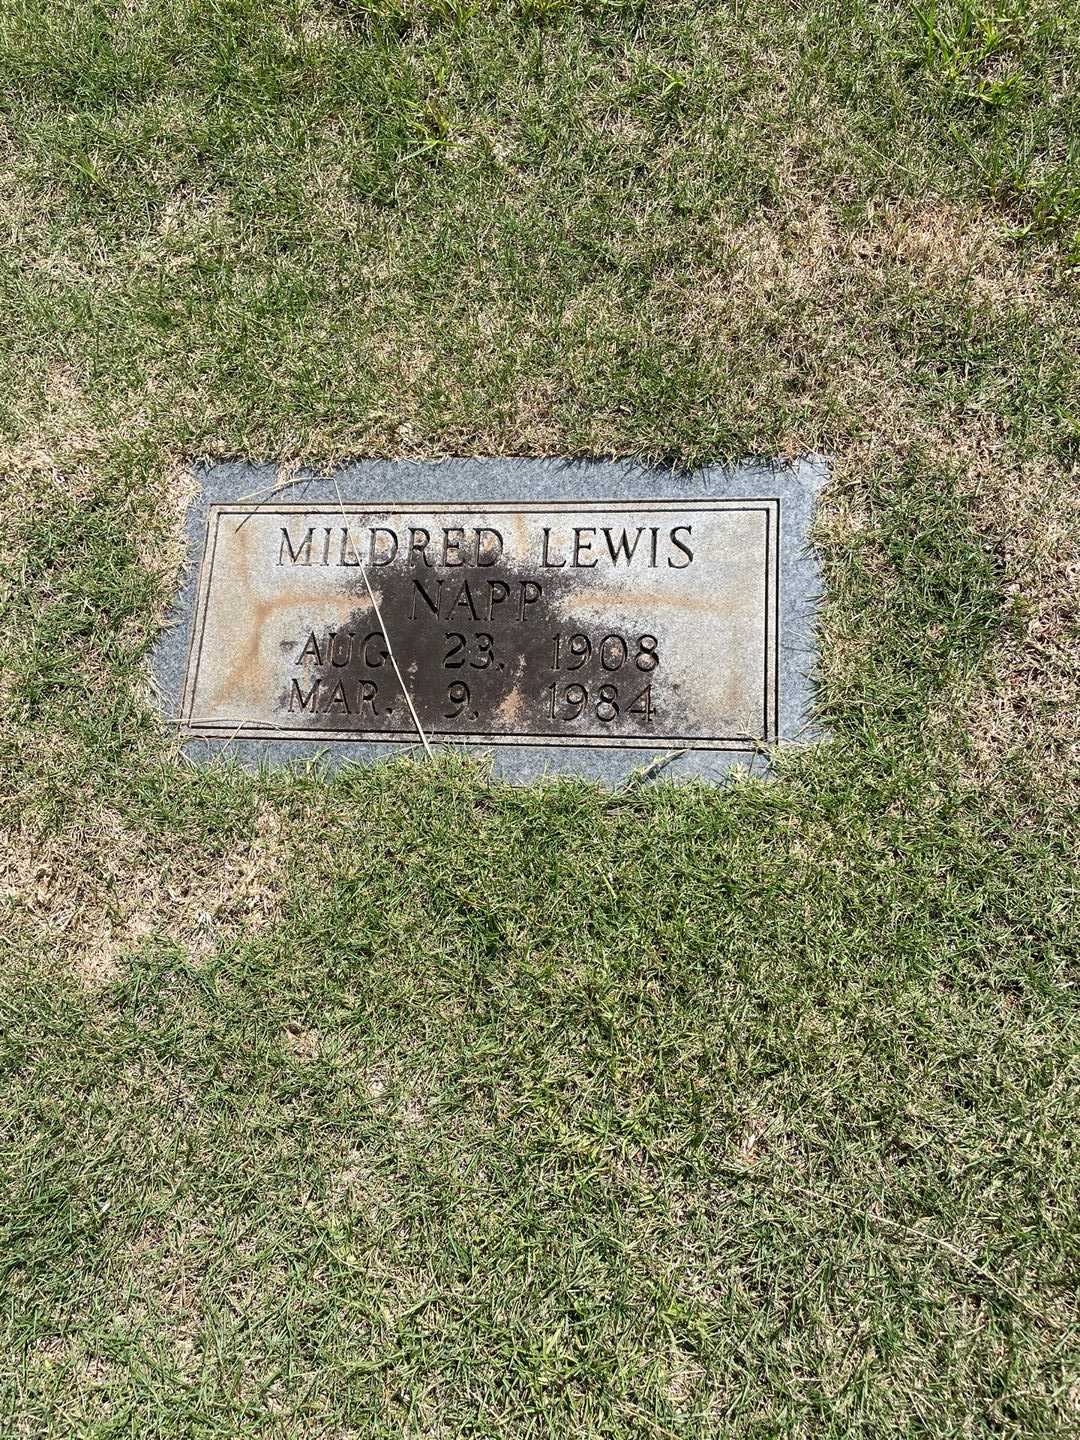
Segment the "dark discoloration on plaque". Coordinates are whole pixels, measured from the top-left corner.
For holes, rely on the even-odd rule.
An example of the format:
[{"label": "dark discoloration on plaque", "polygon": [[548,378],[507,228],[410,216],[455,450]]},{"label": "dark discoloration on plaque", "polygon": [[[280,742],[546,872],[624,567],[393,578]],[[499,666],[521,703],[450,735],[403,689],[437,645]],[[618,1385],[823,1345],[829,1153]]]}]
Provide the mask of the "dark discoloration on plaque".
[{"label": "dark discoloration on plaque", "polygon": [[[495,578],[480,570],[461,571],[450,580],[424,575],[406,576],[374,587],[381,619],[393,640],[394,655],[424,731],[467,737],[478,730],[507,735],[560,735],[566,722],[575,722],[578,733],[598,730],[606,737],[639,735],[659,725],[664,734],[684,731],[686,719],[679,702],[679,681],[667,686],[662,704],[654,682],[663,676],[658,636],[647,631],[628,636],[573,612],[573,584],[557,576],[537,577],[506,565]],[[294,638],[288,645],[291,673],[278,698],[277,712],[312,729],[353,729],[358,719],[377,728],[415,734],[415,728],[381,628],[369,600],[340,626]]]},{"label": "dark discoloration on plaque", "polygon": [[778,501],[765,499],[376,507],[284,506],[269,508],[222,505],[211,509],[184,696],[184,723],[190,734],[408,741],[417,731],[388,649],[390,645],[424,731],[432,738],[510,744],[621,746],[692,745],[698,748],[741,749],[775,738]]}]

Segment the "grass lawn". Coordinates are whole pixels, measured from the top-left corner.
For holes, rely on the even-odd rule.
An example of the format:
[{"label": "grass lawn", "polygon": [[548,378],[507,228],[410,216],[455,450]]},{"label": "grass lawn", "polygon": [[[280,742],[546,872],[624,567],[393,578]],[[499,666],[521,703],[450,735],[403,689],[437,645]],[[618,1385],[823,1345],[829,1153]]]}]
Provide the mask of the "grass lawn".
[{"label": "grass lawn", "polygon": [[[500,0],[3,0],[0,13],[0,458],[5,561],[0,579],[0,1431],[16,1437],[628,1437],[1057,1436],[1080,1429],[1080,1027],[1077,1014],[1080,617],[1080,16],[1076,0]],[[777,754],[775,780],[604,790],[576,782],[512,789],[453,752],[375,768],[256,773],[184,763],[155,710],[146,663],[175,586],[191,461],[219,456],[324,464],[357,455],[556,454],[641,457],[664,465],[812,451],[831,457],[818,537],[829,588],[821,624],[821,708],[830,741]]]}]

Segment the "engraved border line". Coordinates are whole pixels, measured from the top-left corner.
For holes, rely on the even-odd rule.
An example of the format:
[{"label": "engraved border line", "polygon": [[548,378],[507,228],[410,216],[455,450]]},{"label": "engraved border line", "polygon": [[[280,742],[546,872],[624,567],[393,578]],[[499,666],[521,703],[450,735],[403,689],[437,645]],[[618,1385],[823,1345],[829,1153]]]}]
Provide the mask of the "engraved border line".
[{"label": "engraved border line", "polygon": [[[582,503],[573,501],[343,502],[338,490],[338,509],[348,528],[348,515],[433,514],[437,513],[486,514],[561,511],[582,515],[647,510],[675,513],[698,510],[716,513],[762,510],[766,521],[764,671],[765,741],[778,739],[779,685],[778,647],[771,656],[769,646],[770,571],[775,618],[774,639],[778,639],[780,574],[778,561],[780,497],[694,497]],[[238,737],[242,730],[253,730],[252,739],[342,743],[408,743],[409,731],[323,730],[273,727],[272,722],[244,721],[239,729],[234,721],[199,720],[192,715],[201,664],[220,522],[225,515],[317,514],[335,509],[330,501],[280,503],[272,507],[230,501],[213,503],[214,539],[210,547],[208,523],[201,565],[207,568],[205,584],[200,580],[197,596],[198,647],[191,641],[184,684],[183,727],[192,738]],[[649,748],[673,743],[693,748],[752,749],[756,742],[753,736],[628,736],[605,734],[565,735],[541,732],[431,731],[431,738],[438,743],[534,744],[559,748]],[[390,658],[427,754],[432,752],[394,657]],[[349,536],[349,542],[365,580],[389,652],[392,648],[364,567]],[[768,711],[770,663],[772,668],[774,724],[771,737]],[[775,544],[768,545],[774,508],[778,519]]]}]

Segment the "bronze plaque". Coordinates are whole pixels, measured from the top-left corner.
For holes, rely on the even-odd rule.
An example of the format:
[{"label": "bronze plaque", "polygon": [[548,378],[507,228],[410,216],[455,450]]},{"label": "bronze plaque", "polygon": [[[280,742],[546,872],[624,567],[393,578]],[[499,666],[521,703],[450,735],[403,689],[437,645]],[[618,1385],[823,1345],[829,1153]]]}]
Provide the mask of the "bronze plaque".
[{"label": "bronze plaque", "polygon": [[180,728],[192,737],[408,742],[418,739],[417,720],[430,741],[517,745],[743,750],[776,738],[778,723],[777,641],[780,502],[776,498],[379,504],[211,504],[181,703]]}]

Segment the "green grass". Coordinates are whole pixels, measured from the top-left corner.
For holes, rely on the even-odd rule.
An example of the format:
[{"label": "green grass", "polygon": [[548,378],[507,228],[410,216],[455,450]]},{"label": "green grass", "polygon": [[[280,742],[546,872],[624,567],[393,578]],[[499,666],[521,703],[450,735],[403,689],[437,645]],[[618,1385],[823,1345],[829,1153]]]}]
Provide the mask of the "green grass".
[{"label": "green grass", "polygon": [[[1074,4],[644,3],[414,4],[9,0],[0,13],[0,462],[7,564],[0,579],[0,1296],[0,1426],[18,1437],[1070,1436],[1080,1422],[1076,813],[1080,243],[1080,18]],[[833,458],[818,536],[829,589],[821,625],[821,706],[829,743],[776,756],[776,779],[705,787],[499,786],[457,754],[365,770],[246,773],[182,762],[146,689],[146,660],[174,586],[188,465],[210,455],[330,464],[350,454],[628,454],[664,464],[811,450]]]}]

